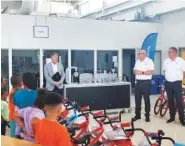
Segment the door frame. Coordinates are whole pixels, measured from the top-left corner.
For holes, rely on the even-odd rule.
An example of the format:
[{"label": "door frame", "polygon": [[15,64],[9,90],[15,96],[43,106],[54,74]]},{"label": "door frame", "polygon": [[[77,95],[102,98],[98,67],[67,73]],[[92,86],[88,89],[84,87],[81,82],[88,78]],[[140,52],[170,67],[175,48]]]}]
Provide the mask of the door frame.
[{"label": "door frame", "polygon": [[[135,63],[137,59],[137,50],[138,52],[139,48],[122,48],[122,52],[121,50],[122,55],[123,55],[123,51],[126,50],[134,50],[135,52]],[[124,69],[122,68],[122,79],[123,77]],[[122,66],[123,68],[123,56],[122,57]],[[135,87],[133,86],[132,85],[132,81],[129,83],[131,83],[131,87]],[[133,69],[131,72],[133,73]],[[135,81],[134,80],[134,82],[135,82]]]}]

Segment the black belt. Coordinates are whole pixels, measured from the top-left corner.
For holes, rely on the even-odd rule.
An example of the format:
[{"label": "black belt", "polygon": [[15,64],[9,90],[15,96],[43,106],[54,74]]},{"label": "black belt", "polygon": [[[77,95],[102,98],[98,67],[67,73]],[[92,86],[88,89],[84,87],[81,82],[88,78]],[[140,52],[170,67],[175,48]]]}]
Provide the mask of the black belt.
[{"label": "black belt", "polygon": [[147,79],[149,80],[135,80],[138,82],[147,82],[152,80]]}]

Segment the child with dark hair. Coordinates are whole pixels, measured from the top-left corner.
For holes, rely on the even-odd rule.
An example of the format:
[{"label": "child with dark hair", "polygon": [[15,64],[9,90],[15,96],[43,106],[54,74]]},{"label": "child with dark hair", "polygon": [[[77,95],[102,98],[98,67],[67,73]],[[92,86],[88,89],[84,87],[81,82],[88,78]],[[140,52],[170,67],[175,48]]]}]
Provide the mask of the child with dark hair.
[{"label": "child with dark hair", "polygon": [[19,111],[15,113],[15,120],[23,130],[24,132],[24,140],[30,141],[32,142],[36,142],[34,137],[35,129],[36,124],[42,119],[45,118],[44,111],[43,113],[44,105],[44,98],[47,92],[45,89],[38,89],[38,95],[36,100],[34,106],[31,107],[31,106],[18,110]]},{"label": "child with dark hair", "polygon": [[43,119],[37,124],[36,129],[35,138],[38,143],[42,145],[51,146],[72,146],[71,144],[69,135],[66,128],[58,123],[57,121],[57,117],[61,114],[62,106],[62,97],[57,93],[56,93],[51,92],[46,95],[44,102],[45,105],[44,108],[46,112],[46,118]]},{"label": "child with dark hair", "polygon": [[[23,73],[22,78],[23,89],[21,89],[14,94],[13,99],[14,103],[16,107],[15,110],[18,109],[27,108],[25,107],[33,106],[35,102],[37,97],[36,82],[35,76],[31,73],[29,72],[25,72],[27,73]],[[16,136],[17,138],[21,138],[20,128],[17,124],[16,126]]]},{"label": "child with dark hair", "polygon": [[13,101],[13,97],[16,91],[18,91],[21,87],[21,80],[20,76],[16,75],[13,75],[10,80],[11,82],[12,88],[9,93],[9,103],[8,101],[9,112],[10,128],[10,136],[12,137],[16,137],[15,134],[16,125],[15,123],[14,116],[15,110],[15,106]]},{"label": "child with dark hair", "polygon": [[6,89],[5,88],[1,88],[1,135],[5,135],[6,133],[6,128],[8,120],[8,115],[9,113],[8,108],[8,104],[6,100],[7,100],[8,93]]}]

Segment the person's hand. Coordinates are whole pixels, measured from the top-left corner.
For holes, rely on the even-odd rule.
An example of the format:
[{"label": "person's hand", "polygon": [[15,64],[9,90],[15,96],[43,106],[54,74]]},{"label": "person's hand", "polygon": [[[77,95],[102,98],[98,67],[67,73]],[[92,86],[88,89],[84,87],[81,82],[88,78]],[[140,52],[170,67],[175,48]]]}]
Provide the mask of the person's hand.
[{"label": "person's hand", "polygon": [[58,87],[62,84],[60,82],[56,82],[56,86]]}]

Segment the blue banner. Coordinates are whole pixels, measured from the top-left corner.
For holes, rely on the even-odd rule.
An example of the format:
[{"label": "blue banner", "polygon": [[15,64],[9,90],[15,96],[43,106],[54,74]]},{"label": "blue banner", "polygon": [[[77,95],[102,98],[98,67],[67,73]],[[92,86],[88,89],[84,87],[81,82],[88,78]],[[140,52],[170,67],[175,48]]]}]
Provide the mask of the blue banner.
[{"label": "blue banner", "polygon": [[141,48],[142,50],[146,50],[147,54],[147,58],[148,57],[154,61],[155,56],[156,46],[157,41],[158,33],[152,33],[148,35],[145,39],[143,43]]}]

